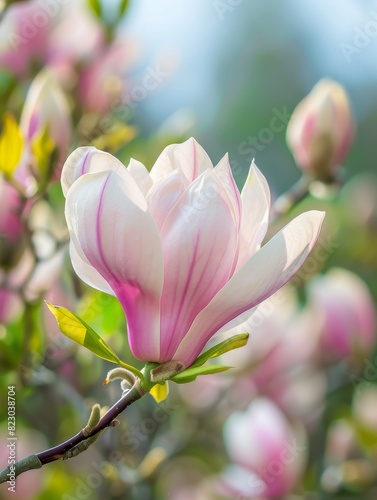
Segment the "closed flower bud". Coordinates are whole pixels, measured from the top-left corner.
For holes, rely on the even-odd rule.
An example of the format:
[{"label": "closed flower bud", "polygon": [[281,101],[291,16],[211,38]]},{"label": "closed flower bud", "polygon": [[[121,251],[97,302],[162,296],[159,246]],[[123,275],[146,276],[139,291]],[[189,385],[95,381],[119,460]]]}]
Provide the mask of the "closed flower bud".
[{"label": "closed flower bud", "polygon": [[328,79],[324,79],[317,83],[308,96],[301,101],[296,108],[288,125],[287,132],[287,142],[295,158],[297,165],[305,172],[313,178],[326,182],[330,182],[334,180],[336,172],[344,160],[352,143],[354,135],[354,122],[347,94],[341,85]]},{"label": "closed flower bud", "polygon": [[27,95],[21,118],[21,128],[29,145],[43,130],[47,128],[48,135],[53,141],[58,150],[58,158],[62,161],[66,155],[71,142],[72,127],[68,103],[64,93],[52,73],[48,70],[44,70],[36,76],[31,85]]}]

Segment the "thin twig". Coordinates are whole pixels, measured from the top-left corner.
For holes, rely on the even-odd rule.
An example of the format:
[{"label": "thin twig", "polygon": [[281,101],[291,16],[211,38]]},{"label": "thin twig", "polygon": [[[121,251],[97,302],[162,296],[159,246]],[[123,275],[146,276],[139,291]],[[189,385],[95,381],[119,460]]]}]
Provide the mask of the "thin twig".
[{"label": "thin twig", "polygon": [[307,175],[303,175],[288,191],[280,196],[275,202],[272,208],[272,218],[274,219],[282,215],[287,214],[290,209],[295,205],[306,197],[309,191],[309,188],[312,181]]},{"label": "thin twig", "polygon": [[121,413],[130,405],[146,394],[137,381],[134,386],[108,410],[104,416],[100,419],[99,423],[88,432],[84,433],[83,429],[71,438],[59,445],[21,460],[12,466],[10,466],[0,472],[0,483],[8,481],[11,474],[15,477],[28,470],[40,468],[44,465],[60,459],[68,457],[67,453],[81,443],[96,435],[111,425],[117,416]]}]

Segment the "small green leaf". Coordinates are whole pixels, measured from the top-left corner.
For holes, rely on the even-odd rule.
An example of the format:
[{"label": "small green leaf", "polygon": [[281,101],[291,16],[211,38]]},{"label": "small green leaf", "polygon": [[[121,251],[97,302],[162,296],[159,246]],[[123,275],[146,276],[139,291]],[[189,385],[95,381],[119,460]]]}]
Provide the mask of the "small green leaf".
[{"label": "small green leaf", "polygon": [[183,372],[171,378],[171,380],[177,383],[181,384],[191,382],[195,380],[198,376],[202,375],[206,375],[213,374],[226,371],[233,367],[221,365],[208,365],[206,366],[192,367],[192,366]]},{"label": "small green leaf", "polygon": [[125,12],[129,5],[129,0],[122,0],[119,8],[119,12],[121,16],[124,15]]},{"label": "small green leaf", "polygon": [[191,368],[202,366],[208,359],[212,358],[217,357],[229,351],[242,347],[246,345],[249,337],[249,333],[241,333],[243,334],[238,334],[214,346],[200,355],[190,367]]},{"label": "small green leaf", "polygon": [[101,18],[101,14],[102,10],[101,8],[101,4],[100,0],[88,0],[88,4],[91,9],[97,17]]},{"label": "small green leaf", "polygon": [[169,391],[168,383],[164,382],[163,384],[156,384],[150,391],[150,393],[153,397],[157,403],[159,403],[165,400],[168,395]]},{"label": "small green leaf", "polygon": [[67,309],[63,307],[55,306],[47,302],[45,303],[55,317],[58,323],[61,332],[69,338],[81,345],[85,347],[99,357],[105,360],[119,365],[129,370],[142,380],[143,376],[141,372],[135,368],[121,361],[113,351],[93,329],[77,316]]}]

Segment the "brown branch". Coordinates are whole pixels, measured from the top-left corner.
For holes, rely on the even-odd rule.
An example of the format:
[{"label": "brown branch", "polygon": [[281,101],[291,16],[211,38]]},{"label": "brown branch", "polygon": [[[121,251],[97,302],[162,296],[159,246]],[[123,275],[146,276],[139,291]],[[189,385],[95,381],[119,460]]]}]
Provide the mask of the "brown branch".
[{"label": "brown branch", "polygon": [[8,481],[12,475],[15,477],[28,470],[40,468],[44,465],[63,458],[68,458],[67,453],[88,439],[93,437],[110,426],[117,416],[121,413],[130,405],[146,394],[137,381],[133,387],[107,411],[105,415],[100,419],[99,423],[92,428],[88,433],[82,430],[72,437],[59,445],[21,460],[12,466],[9,466],[0,472],[0,483]]},{"label": "brown branch", "polygon": [[312,179],[311,179],[305,175],[303,175],[288,191],[280,196],[275,202],[272,208],[272,218],[274,219],[280,216],[287,214],[291,208],[302,200],[307,196]]}]

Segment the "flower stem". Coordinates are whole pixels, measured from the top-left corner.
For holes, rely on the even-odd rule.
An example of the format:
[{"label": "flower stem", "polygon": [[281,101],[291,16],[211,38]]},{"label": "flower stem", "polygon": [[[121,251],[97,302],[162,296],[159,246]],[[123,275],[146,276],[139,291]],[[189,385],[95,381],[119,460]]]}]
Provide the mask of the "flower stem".
[{"label": "flower stem", "polygon": [[287,192],[282,194],[275,202],[272,208],[272,218],[274,219],[279,217],[288,213],[291,208],[302,200],[307,196],[312,179],[305,175],[303,175]]},{"label": "flower stem", "polygon": [[69,458],[68,452],[88,439],[93,437],[111,425],[115,418],[121,413],[130,405],[146,394],[146,393],[140,386],[138,381],[134,386],[108,410],[104,416],[100,419],[99,423],[88,432],[84,433],[83,429],[72,437],[59,445],[21,460],[11,467],[8,467],[0,472],[0,483],[8,481],[11,474],[17,476],[26,471],[39,468],[47,464],[63,458]]}]

